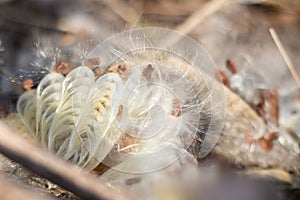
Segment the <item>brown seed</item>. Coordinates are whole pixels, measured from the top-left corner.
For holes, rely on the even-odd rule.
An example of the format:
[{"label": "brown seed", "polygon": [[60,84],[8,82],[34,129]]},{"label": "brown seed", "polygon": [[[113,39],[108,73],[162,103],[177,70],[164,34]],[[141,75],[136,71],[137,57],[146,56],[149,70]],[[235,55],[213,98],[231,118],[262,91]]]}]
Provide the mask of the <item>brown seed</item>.
[{"label": "brown seed", "polygon": [[93,71],[95,75],[96,78],[104,74],[104,69],[100,67],[97,67],[93,69]]},{"label": "brown seed", "polygon": [[102,60],[98,57],[92,57],[94,58],[90,58],[85,61],[85,66],[86,66],[91,69],[99,65],[100,65],[101,61]]},{"label": "brown seed", "polygon": [[126,64],[122,64],[118,65],[117,73],[122,74],[126,71],[128,70],[128,68]]},{"label": "brown seed", "polygon": [[271,142],[277,138],[278,138],[278,133],[277,132],[274,132],[270,133],[264,137],[266,140],[266,141]]},{"label": "brown seed", "polygon": [[229,58],[226,62],[226,68],[233,74],[235,74],[237,71],[236,64],[231,60]]},{"label": "brown seed", "polygon": [[58,73],[62,74],[65,69],[68,68],[68,63],[63,61],[61,61],[54,67],[54,71]]},{"label": "brown seed", "polygon": [[113,65],[108,68],[107,71],[107,72],[111,72],[120,74],[121,75],[128,70],[128,66],[125,64],[116,64],[118,65]]},{"label": "brown seed", "polygon": [[97,167],[93,169],[93,173],[98,176],[101,175],[110,169],[109,167],[102,163],[101,163],[97,166],[95,166]]},{"label": "brown seed", "polygon": [[128,179],[125,181],[126,186],[127,185],[131,185],[136,184],[142,181],[141,177],[136,177]]},{"label": "brown seed", "polygon": [[261,148],[265,151],[267,152],[272,150],[273,145],[272,142],[268,141],[263,137],[262,137],[258,139],[258,143]]},{"label": "brown seed", "polygon": [[145,68],[144,69],[142,73],[143,77],[147,78],[146,79],[146,80],[150,80],[152,78],[152,74],[154,70],[153,66],[151,64],[147,64],[149,65]]},{"label": "brown seed", "polygon": [[230,88],[230,84],[229,80],[224,72],[220,70],[218,70],[218,75],[221,80],[225,86],[228,86],[226,87]]},{"label": "brown seed", "polygon": [[259,91],[259,95],[260,101],[257,105],[254,105],[254,108],[258,115],[264,119],[265,121],[265,99],[264,95],[262,91]]},{"label": "brown seed", "polygon": [[121,120],[122,115],[123,111],[123,105],[120,105],[118,109],[117,117],[116,115],[117,120]]},{"label": "brown seed", "polygon": [[181,115],[182,106],[181,105],[180,101],[177,99],[173,99],[172,104],[173,108],[171,112],[171,115],[177,117]]},{"label": "brown seed", "polygon": [[26,79],[23,83],[22,85],[24,90],[27,91],[31,90],[33,86],[33,80],[31,79]]},{"label": "brown seed", "polygon": [[270,90],[267,94],[266,96],[267,100],[269,103],[268,111],[269,115],[269,122],[270,122],[278,126],[279,111],[278,102],[278,91],[276,90]]}]

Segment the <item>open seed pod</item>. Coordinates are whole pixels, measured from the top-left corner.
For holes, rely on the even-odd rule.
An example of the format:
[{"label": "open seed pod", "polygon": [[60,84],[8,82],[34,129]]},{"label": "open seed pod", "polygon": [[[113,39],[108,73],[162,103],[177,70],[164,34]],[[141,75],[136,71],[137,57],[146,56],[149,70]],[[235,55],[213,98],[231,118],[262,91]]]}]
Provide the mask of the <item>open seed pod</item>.
[{"label": "open seed pod", "polygon": [[[225,115],[225,102],[223,86],[214,79],[216,72],[215,66],[207,54],[195,41],[176,32],[159,28],[148,28],[144,29],[135,29],[118,34],[103,42],[89,53],[85,62],[86,66],[78,67],[65,76],[53,72],[44,77],[36,89],[24,93],[20,98],[18,104],[18,111],[28,129],[44,147],[64,158],[91,170],[95,168],[101,162],[110,167],[132,172],[147,172],[163,168],[180,158],[183,149],[187,149],[193,144],[197,143],[194,152],[199,157],[203,157],[209,153],[216,143],[221,132]],[[149,162],[139,168],[135,168],[135,163],[145,159],[147,156]],[[149,164],[153,158],[157,158],[161,155],[168,155],[154,165]],[[92,73],[100,69],[104,75]],[[90,65],[92,60],[102,61]]]},{"label": "open seed pod", "polygon": [[[283,110],[279,110],[278,94],[276,90],[266,89],[261,89],[260,84],[255,78],[259,76],[251,77],[250,73],[246,74],[247,78],[241,78],[247,81],[251,80],[252,88],[242,86],[238,91],[237,89],[238,95],[234,93],[226,87],[225,91],[227,99],[226,104],[226,117],[223,131],[221,136],[215,149],[216,153],[220,154],[228,158],[235,163],[245,166],[258,166],[264,168],[279,168],[298,173],[300,168],[299,149],[299,139],[288,132],[287,127],[279,123],[282,118]],[[247,99],[243,100],[240,96],[244,96],[240,93],[249,94],[255,94],[258,98]],[[237,74],[235,76],[239,76],[242,74]]]}]

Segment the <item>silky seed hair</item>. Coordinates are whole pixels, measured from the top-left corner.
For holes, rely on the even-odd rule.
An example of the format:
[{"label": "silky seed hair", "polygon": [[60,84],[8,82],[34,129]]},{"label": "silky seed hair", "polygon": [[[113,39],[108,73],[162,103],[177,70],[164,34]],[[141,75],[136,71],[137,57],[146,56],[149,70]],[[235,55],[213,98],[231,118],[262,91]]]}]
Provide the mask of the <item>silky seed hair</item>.
[{"label": "silky seed hair", "polygon": [[[81,66],[74,69],[68,74],[58,74],[52,66],[37,88],[26,92],[20,98],[18,104],[18,111],[29,132],[46,148],[67,160],[91,170],[101,163],[118,170],[129,172],[147,172],[162,168],[175,161],[188,151],[198,158],[203,158],[215,146],[223,127],[225,102],[223,86],[214,79],[217,72],[206,53],[189,38],[185,38],[174,44],[170,43],[170,38],[179,37],[177,33],[163,29],[135,29],[121,33],[101,43],[87,55]],[[224,89],[227,97],[226,108],[227,115],[223,133],[219,140],[215,151],[235,162],[245,165],[257,165],[263,167],[278,167],[297,172],[299,171],[298,150],[298,142],[292,138],[280,126],[278,138],[271,141],[266,140],[274,131],[274,127],[267,127],[261,119],[247,104],[229,90]],[[283,162],[279,155],[283,155],[290,162]],[[154,161],[141,166],[140,163],[147,160]],[[269,144],[273,145],[270,149]]]},{"label": "silky seed hair", "polygon": [[[167,103],[158,104],[154,106],[155,102],[151,101],[145,104],[150,106],[149,113],[158,113],[162,120],[158,120],[154,127],[150,129],[152,133],[161,126],[168,124],[168,118],[163,117],[169,106],[175,102],[177,108],[181,107],[182,115],[176,117],[172,116],[169,120],[176,120],[180,122],[180,126],[176,127],[177,122],[171,123],[174,130],[172,136],[172,131],[160,132],[159,136],[150,139],[133,136],[134,138],[138,138],[139,143],[134,145],[138,148],[148,146],[139,144],[147,144],[152,147],[152,151],[138,151],[144,156],[140,156],[129,154],[122,158],[123,154],[115,148],[104,162],[111,166],[111,162],[117,158],[125,162],[131,159],[131,164],[125,164],[132,166],[134,162],[138,162],[146,156],[149,156],[149,160],[157,154],[157,149],[161,149],[165,147],[164,145],[171,143],[178,146],[174,146],[168,150],[177,152],[174,149],[190,147],[193,141],[199,141],[198,146],[200,150],[194,154],[202,156],[206,154],[211,148],[221,130],[219,129],[224,116],[222,104],[224,99],[217,97],[216,93],[222,96],[222,91],[209,82],[210,74],[204,79],[199,73],[187,60],[197,61],[200,61],[202,68],[207,68],[213,71],[214,67],[209,62],[205,63],[205,58],[201,58],[202,54],[198,50],[192,55],[185,52],[178,52],[178,50],[187,49],[187,47],[181,48],[183,44],[193,48],[190,41],[185,41],[168,48],[165,47],[166,30],[159,29],[164,33],[155,32],[153,29],[146,29],[146,32],[132,31],[126,32],[116,37],[112,37],[97,47],[87,56],[91,58],[103,55],[102,66],[116,66],[116,63],[127,63],[129,78],[125,78],[128,83],[124,85],[125,96],[118,92],[117,98],[123,99],[126,108],[126,100],[128,96],[138,97],[139,92],[142,94],[147,94],[154,90],[163,99],[157,99],[159,103],[166,101]],[[127,121],[122,129],[130,128],[130,117],[126,117]],[[113,167],[121,170],[131,170],[121,164]],[[177,158],[173,153],[169,156],[172,161]],[[151,166],[146,169],[141,169],[148,171],[159,166]],[[169,91],[173,91],[177,98],[173,99]],[[201,111],[208,113],[207,115],[200,115]],[[202,131],[205,125],[207,132]],[[218,103],[210,101],[214,98]],[[147,34],[152,35],[152,37],[146,37]],[[218,116],[216,110],[221,111]],[[163,112],[157,108],[163,108]],[[188,57],[186,60],[181,57]],[[170,127],[164,130],[171,130]],[[111,49],[111,51],[106,51],[106,49]],[[134,102],[140,103],[136,99]],[[137,107],[147,107],[142,105]],[[172,34],[168,36],[177,36]],[[159,167],[163,167],[164,163]],[[118,108],[119,104],[115,107]]]},{"label": "silky seed hair", "polygon": [[[224,118],[224,95],[223,88],[215,85],[213,80],[216,69],[204,50],[194,41],[189,38],[165,48],[162,39],[168,35],[181,37],[178,33],[165,29],[137,29],[121,33],[103,42],[88,54],[86,59],[81,66],[74,69],[64,76],[52,70],[41,80],[36,89],[28,91],[20,96],[17,106],[17,110],[28,130],[43,147],[63,158],[90,170],[94,169],[101,162],[110,167],[125,171],[136,172],[147,172],[164,167],[178,159],[193,144],[194,153],[203,158],[213,147],[221,131]],[[165,152],[164,161],[142,168],[127,167],[147,157],[159,156],[160,152]],[[85,66],[92,58],[102,62],[94,62],[94,66]],[[95,69],[100,69],[102,74],[95,74]]]},{"label": "silky seed hair", "polygon": [[32,58],[28,61],[24,61],[24,66],[22,66],[15,75],[17,81],[22,82],[27,79],[33,79],[34,83],[36,87],[43,77],[50,73],[54,71],[57,66],[62,63],[67,63],[69,67],[69,71],[75,67],[80,65],[86,56],[89,49],[93,42],[92,40],[88,39],[85,41],[78,41],[75,43],[65,44],[61,38],[56,35],[52,35],[50,38],[43,33],[39,32],[34,33],[34,41],[36,41],[33,45],[33,51],[28,53],[28,57]]},{"label": "silky seed hair", "polygon": [[[225,92],[227,97],[226,106],[227,114],[222,135],[219,139],[218,143],[214,149],[216,153],[222,155],[239,165],[248,166],[258,166],[262,168],[279,168],[299,174],[300,163],[299,156],[299,138],[293,136],[289,131],[284,124],[280,124],[283,115],[288,107],[293,106],[292,103],[288,105],[279,104],[278,99],[282,98],[278,94],[276,89],[267,87],[265,78],[259,72],[252,69],[243,69],[245,70],[235,72],[230,80],[230,88],[225,87]],[[231,92],[230,89],[234,91],[235,93]]]}]

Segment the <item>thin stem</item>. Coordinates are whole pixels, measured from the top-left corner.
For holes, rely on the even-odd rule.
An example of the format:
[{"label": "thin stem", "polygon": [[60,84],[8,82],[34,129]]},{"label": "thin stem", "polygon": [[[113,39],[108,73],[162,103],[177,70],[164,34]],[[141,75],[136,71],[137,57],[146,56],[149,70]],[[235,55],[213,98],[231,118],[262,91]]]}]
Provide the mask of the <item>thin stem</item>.
[{"label": "thin stem", "polygon": [[300,89],[300,79],[291,60],[287,54],[287,53],[284,48],[277,34],[273,28],[270,28],[269,31],[277,47],[287,66],[298,86]]}]

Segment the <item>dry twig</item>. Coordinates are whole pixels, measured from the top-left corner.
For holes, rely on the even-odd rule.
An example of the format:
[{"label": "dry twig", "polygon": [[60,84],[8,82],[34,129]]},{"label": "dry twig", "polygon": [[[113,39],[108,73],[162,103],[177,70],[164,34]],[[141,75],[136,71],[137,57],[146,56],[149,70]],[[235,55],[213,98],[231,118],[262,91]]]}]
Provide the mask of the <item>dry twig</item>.
[{"label": "dry twig", "polygon": [[269,31],[276,45],[288,68],[297,84],[300,89],[300,79],[298,75],[292,62],[286,52],[278,36],[273,28],[270,28]]},{"label": "dry twig", "polygon": [[171,46],[175,44],[181,40],[185,35],[189,33],[193,30],[200,24],[209,16],[213,14],[219,10],[226,5],[227,5],[233,1],[235,0],[211,0],[213,1],[209,1],[203,5],[202,5],[194,12],[182,23],[175,28],[175,30],[183,34],[179,36],[178,35],[174,36],[168,38],[168,41],[165,41],[165,46]]},{"label": "dry twig", "polygon": [[140,15],[136,10],[125,3],[124,1],[120,0],[104,0],[103,2],[115,13],[119,16],[130,25],[134,25],[140,17]]},{"label": "dry twig", "polygon": [[224,6],[230,3],[233,0],[212,0],[203,5],[198,9],[189,17],[181,24],[174,29],[184,34],[188,34],[190,32],[197,26],[204,21],[205,18],[211,15],[219,10]]}]

